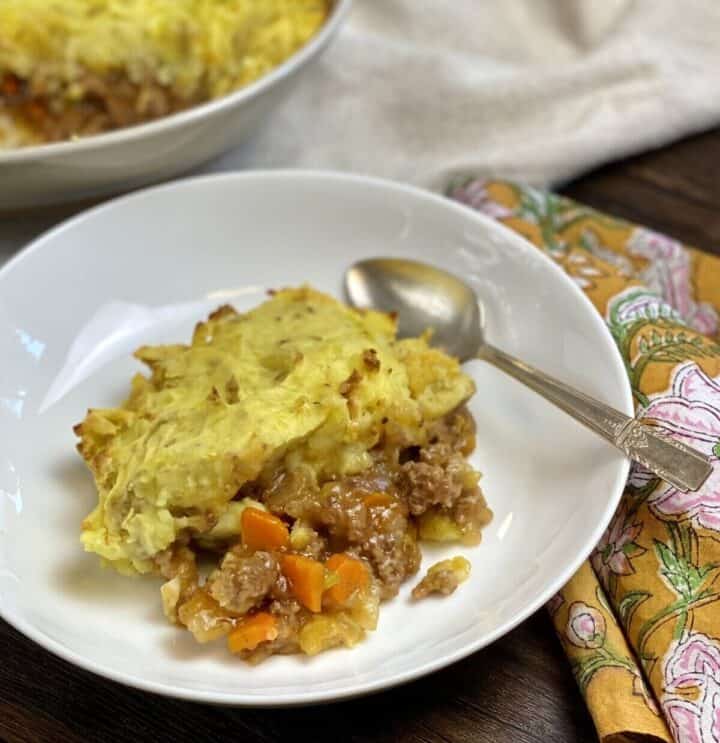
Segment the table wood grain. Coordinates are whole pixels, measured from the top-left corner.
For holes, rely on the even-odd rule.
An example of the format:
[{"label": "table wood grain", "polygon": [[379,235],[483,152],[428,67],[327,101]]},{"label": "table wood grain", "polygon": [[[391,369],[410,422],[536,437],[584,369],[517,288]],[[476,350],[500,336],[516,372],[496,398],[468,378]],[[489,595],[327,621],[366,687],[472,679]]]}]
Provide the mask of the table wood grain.
[{"label": "table wood grain", "polygon": [[[56,743],[151,741],[241,741],[245,743],[275,743],[307,736],[318,743],[493,743],[505,741],[516,743],[583,743],[596,740],[594,729],[545,612],[541,611],[489,648],[427,678],[387,692],[351,702],[312,708],[268,711],[219,708],[161,698],[94,677],[49,654],[0,621],[0,739],[6,743]],[[720,254],[720,133],[718,129],[628,160],[613,164],[567,185],[562,192],[607,212],[656,228],[702,249]]]}]

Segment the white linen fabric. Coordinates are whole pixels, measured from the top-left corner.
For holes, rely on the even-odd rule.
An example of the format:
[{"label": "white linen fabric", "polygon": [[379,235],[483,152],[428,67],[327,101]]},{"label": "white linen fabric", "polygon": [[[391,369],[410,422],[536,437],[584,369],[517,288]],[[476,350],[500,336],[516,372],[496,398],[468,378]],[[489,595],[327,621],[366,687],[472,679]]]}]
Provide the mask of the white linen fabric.
[{"label": "white linen fabric", "polygon": [[467,172],[496,175],[539,185],[558,183],[605,161],[665,143],[720,121],[720,6],[716,0],[522,0],[356,0],[347,23],[333,46],[294,92],[291,99],[257,138],[211,165],[207,170],[283,166],[342,169],[378,175],[436,188],[441,187],[448,173]]}]

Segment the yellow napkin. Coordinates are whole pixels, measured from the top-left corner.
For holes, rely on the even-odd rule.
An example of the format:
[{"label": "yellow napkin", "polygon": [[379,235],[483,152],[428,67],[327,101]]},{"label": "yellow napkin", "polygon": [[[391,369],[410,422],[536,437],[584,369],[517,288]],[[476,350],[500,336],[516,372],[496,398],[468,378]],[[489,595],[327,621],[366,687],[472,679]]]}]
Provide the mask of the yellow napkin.
[{"label": "yellow napkin", "polygon": [[507,182],[464,179],[449,186],[448,195],[499,220],[522,235],[555,260],[586,293],[606,321],[625,362],[639,414],[712,457],[716,469],[698,493],[682,493],[634,465],[618,512],[588,561],[548,605],[557,632],[602,741],[652,740],[700,743],[720,740],[720,454],[720,345],[717,340],[720,305],[720,261],[655,232],[600,213],[557,195]]}]

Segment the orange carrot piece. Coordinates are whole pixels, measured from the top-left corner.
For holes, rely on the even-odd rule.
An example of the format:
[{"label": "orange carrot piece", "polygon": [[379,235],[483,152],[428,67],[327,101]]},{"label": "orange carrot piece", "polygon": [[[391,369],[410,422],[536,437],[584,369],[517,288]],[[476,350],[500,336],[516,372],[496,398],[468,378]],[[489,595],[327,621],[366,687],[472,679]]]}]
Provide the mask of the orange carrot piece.
[{"label": "orange carrot piece", "polygon": [[322,607],[322,597],[325,579],[325,569],[322,563],[307,557],[299,555],[283,555],[281,565],[283,574],[288,578],[292,592],[301,603],[312,612],[320,612]]},{"label": "orange carrot piece", "polygon": [[381,492],[374,492],[364,498],[363,502],[367,508],[378,507],[387,507],[396,502],[395,498],[387,493]]},{"label": "orange carrot piece", "polygon": [[289,531],[285,523],[280,518],[257,508],[249,507],[244,509],[241,516],[241,530],[244,544],[252,550],[278,550],[289,546]]},{"label": "orange carrot piece", "polygon": [[228,649],[235,654],[245,650],[254,650],[260,643],[274,640],[278,637],[277,620],[273,615],[267,612],[259,612],[242,620],[228,636]]},{"label": "orange carrot piece", "polygon": [[325,594],[331,603],[343,607],[355,591],[364,589],[369,584],[369,577],[367,569],[361,561],[345,554],[333,554],[326,562],[327,568],[335,573],[339,579],[337,583],[329,588]]}]

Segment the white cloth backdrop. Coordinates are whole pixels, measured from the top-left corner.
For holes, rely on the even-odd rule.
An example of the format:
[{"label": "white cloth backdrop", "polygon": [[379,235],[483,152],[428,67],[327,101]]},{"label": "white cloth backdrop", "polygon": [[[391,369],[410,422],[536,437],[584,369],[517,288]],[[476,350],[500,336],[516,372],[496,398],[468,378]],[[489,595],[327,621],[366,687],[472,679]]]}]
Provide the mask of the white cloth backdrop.
[{"label": "white cloth backdrop", "polygon": [[336,168],[370,173],[437,187],[448,172],[463,171],[490,173],[541,184],[561,182],[599,163],[667,142],[720,121],[720,1],[712,0],[357,0],[340,37],[261,136],[244,149],[226,156],[211,169],[278,166]]},{"label": "white cloth backdrop", "polygon": [[[662,144],[720,122],[720,0],[357,0],[338,39],[261,133],[245,146],[204,167],[205,172],[253,167],[311,167],[353,170],[441,188],[449,175],[467,172],[500,175],[540,185],[561,182],[599,163]],[[57,219],[58,215],[28,220],[0,220],[0,260]]]}]

